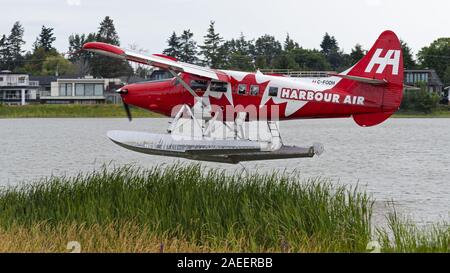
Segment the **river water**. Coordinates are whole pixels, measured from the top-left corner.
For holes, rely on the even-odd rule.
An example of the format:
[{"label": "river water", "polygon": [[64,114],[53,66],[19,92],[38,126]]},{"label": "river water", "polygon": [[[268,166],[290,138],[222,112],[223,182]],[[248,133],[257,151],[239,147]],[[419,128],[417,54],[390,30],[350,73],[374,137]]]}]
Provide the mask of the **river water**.
[{"label": "river water", "polygon": [[[385,202],[394,200],[396,208],[420,224],[450,219],[450,119],[390,119],[379,126],[368,128],[360,128],[350,119],[326,119],[324,120],[303,120],[282,122],[280,128],[284,143],[305,146],[318,142],[324,144],[325,152],[319,157],[303,159],[279,160],[246,163],[242,164],[249,170],[261,172],[284,171],[295,171],[306,177],[322,176],[332,179],[334,183],[357,185],[377,199],[376,206],[381,207]],[[44,176],[57,175],[71,175],[81,171],[85,172],[100,168],[105,162],[117,165],[132,163],[146,167],[162,164],[169,164],[175,161],[189,162],[189,160],[178,159],[140,154],[122,148],[112,143],[105,135],[108,130],[128,130],[164,132],[167,126],[168,119],[136,119],[130,123],[125,119],[2,119],[0,123],[0,186],[15,185],[32,182]],[[218,167],[233,171],[239,170],[243,166],[214,163],[202,163],[208,167]]]}]

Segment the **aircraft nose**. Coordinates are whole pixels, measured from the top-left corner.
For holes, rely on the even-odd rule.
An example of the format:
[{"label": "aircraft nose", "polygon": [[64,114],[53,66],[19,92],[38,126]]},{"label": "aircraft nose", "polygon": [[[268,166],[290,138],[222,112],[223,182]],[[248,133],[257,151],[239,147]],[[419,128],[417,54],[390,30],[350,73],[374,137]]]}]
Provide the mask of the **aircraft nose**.
[{"label": "aircraft nose", "polygon": [[120,88],[115,91],[116,93],[120,94],[120,95],[122,99],[125,103],[129,103],[127,98],[129,96],[130,92],[130,88],[128,86],[124,86]]}]

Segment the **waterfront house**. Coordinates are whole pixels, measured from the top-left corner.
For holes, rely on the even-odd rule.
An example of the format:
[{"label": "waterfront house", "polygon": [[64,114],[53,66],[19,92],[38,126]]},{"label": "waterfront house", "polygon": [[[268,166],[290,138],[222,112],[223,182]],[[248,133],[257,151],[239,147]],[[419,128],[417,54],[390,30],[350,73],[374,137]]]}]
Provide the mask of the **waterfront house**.
[{"label": "waterfront house", "polygon": [[20,73],[14,73],[10,71],[0,71],[0,103],[10,105],[24,105],[33,102],[37,102],[38,96],[39,82],[31,80],[30,79],[28,74]]}]

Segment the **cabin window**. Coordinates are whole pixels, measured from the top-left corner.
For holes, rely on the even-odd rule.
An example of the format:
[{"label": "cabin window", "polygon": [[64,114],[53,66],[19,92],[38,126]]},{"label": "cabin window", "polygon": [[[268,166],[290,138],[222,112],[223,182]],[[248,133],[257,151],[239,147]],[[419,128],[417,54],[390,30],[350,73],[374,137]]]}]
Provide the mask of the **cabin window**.
[{"label": "cabin window", "polygon": [[211,84],[210,91],[217,92],[227,92],[227,87],[228,83],[224,82],[211,82]]},{"label": "cabin window", "polygon": [[270,87],[269,90],[269,96],[273,97],[277,97],[278,95],[278,87]]},{"label": "cabin window", "polygon": [[193,89],[191,90],[204,92],[207,90],[208,82],[209,81],[203,80],[192,80],[190,83],[190,87]]},{"label": "cabin window", "polygon": [[243,95],[245,95],[247,91],[247,85],[245,84],[239,84],[238,87],[238,94]]},{"label": "cabin window", "polygon": [[250,90],[250,95],[255,96],[257,96],[259,92],[259,86],[257,85],[251,85]]}]

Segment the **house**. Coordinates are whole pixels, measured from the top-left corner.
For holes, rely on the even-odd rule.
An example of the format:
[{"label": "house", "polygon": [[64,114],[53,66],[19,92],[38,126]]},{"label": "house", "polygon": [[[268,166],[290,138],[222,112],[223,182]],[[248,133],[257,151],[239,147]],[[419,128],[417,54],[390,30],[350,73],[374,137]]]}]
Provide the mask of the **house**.
[{"label": "house", "polygon": [[29,75],[21,73],[14,73],[10,71],[0,71],[0,103],[11,105],[24,105],[32,102],[36,102],[38,98],[37,97],[39,86],[39,82],[30,80]]},{"label": "house", "polygon": [[441,96],[443,95],[443,88],[444,86],[442,82],[434,69],[423,69],[417,70],[405,69],[404,72],[404,84],[410,86],[416,86],[416,87],[420,85],[420,83],[425,83],[428,91],[431,92],[435,92]]},{"label": "house", "polygon": [[[116,94],[110,91],[111,86],[123,86],[123,85],[120,79],[112,79],[94,78],[91,76],[86,76],[82,78],[69,78],[59,77],[50,83],[50,93],[44,93],[40,98],[41,103],[56,104],[95,104],[109,102],[118,103]],[[110,101],[109,96],[114,96],[113,101]]]}]

